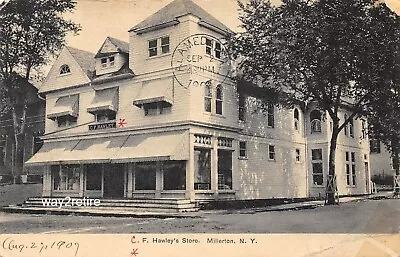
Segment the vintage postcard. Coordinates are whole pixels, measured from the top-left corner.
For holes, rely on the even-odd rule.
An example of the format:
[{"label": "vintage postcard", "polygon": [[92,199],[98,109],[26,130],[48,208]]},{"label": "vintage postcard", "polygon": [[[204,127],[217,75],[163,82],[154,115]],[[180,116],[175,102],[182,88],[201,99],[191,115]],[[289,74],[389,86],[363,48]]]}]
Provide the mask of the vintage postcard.
[{"label": "vintage postcard", "polygon": [[60,256],[64,257],[243,256],[400,256],[399,154],[395,142],[400,138],[398,120],[398,71],[400,36],[400,2],[396,0],[379,1],[345,0],[328,1],[278,0],[4,0],[0,2],[0,98],[0,257]]}]

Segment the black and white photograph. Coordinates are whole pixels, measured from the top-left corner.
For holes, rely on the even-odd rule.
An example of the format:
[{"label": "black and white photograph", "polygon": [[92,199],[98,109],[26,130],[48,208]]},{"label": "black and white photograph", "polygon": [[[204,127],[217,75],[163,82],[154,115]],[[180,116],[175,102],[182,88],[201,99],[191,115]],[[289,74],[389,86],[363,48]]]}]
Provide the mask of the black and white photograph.
[{"label": "black and white photograph", "polygon": [[400,250],[400,0],[0,0],[0,257],[79,256],[300,256],[399,257]]}]

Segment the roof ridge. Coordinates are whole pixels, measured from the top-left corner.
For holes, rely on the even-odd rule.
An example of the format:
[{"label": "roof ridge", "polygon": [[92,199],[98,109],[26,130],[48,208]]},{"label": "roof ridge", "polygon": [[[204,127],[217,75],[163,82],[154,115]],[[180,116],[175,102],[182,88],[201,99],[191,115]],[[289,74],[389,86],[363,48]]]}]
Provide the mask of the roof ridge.
[{"label": "roof ridge", "polygon": [[96,55],[93,53],[88,51],[73,47],[69,46],[66,45],[65,47],[69,50],[77,51],[89,54],[91,54]]},{"label": "roof ridge", "polygon": [[154,27],[155,28],[163,24],[167,24],[177,20],[177,16],[178,17],[184,16],[189,14],[193,15],[197,17],[203,22],[219,29],[228,33],[233,31],[213,16],[200,6],[191,0],[174,0],[152,14],[130,29],[130,31],[139,31]]}]

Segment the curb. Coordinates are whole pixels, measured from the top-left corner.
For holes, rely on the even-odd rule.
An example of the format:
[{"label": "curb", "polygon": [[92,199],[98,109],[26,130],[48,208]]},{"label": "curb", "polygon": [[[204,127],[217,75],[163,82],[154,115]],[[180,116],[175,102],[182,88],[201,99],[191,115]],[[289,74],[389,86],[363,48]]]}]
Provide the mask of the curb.
[{"label": "curb", "polygon": [[31,209],[11,207],[0,207],[0,212],[9,213],[31,214],[54,215],[74,216],[111,217],[119,217],[142,218],[160,218],[164,219],[169,218],[199,218],[201,215],[192,215],[188,213],[139,213],[125,212],[127,213],[122,212],[118,213],[112,212],[86,211],[62,210],[57,210],[35,209]]}]

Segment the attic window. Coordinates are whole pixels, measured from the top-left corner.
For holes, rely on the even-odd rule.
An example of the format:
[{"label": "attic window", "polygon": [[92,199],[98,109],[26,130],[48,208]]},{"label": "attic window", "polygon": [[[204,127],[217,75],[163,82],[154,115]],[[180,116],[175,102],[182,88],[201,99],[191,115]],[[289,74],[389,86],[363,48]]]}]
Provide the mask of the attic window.
[{"label": "attic window", "polygon": [[101,58],[101,67],[104,69],[108,67],[114,67],[115,65],[115,56],[109,56],[111,57],[106,58],[108,57]]},{"label": "attic window", "polygon": [[60,75],[68,74],[71,73],[70,68],[68,65],[65,64],[61,66],[60,69]]},{"label": "attic window", "polygon": [[107,66],[107,58],[102,58],[101,60],[101,64],[102,68],[106,68]]},{"label": "attic window", "polygon": [[115,60],[114,56],[110,56],[109,58],[109,62],[110,66],[114,66],[115,64]]}]

